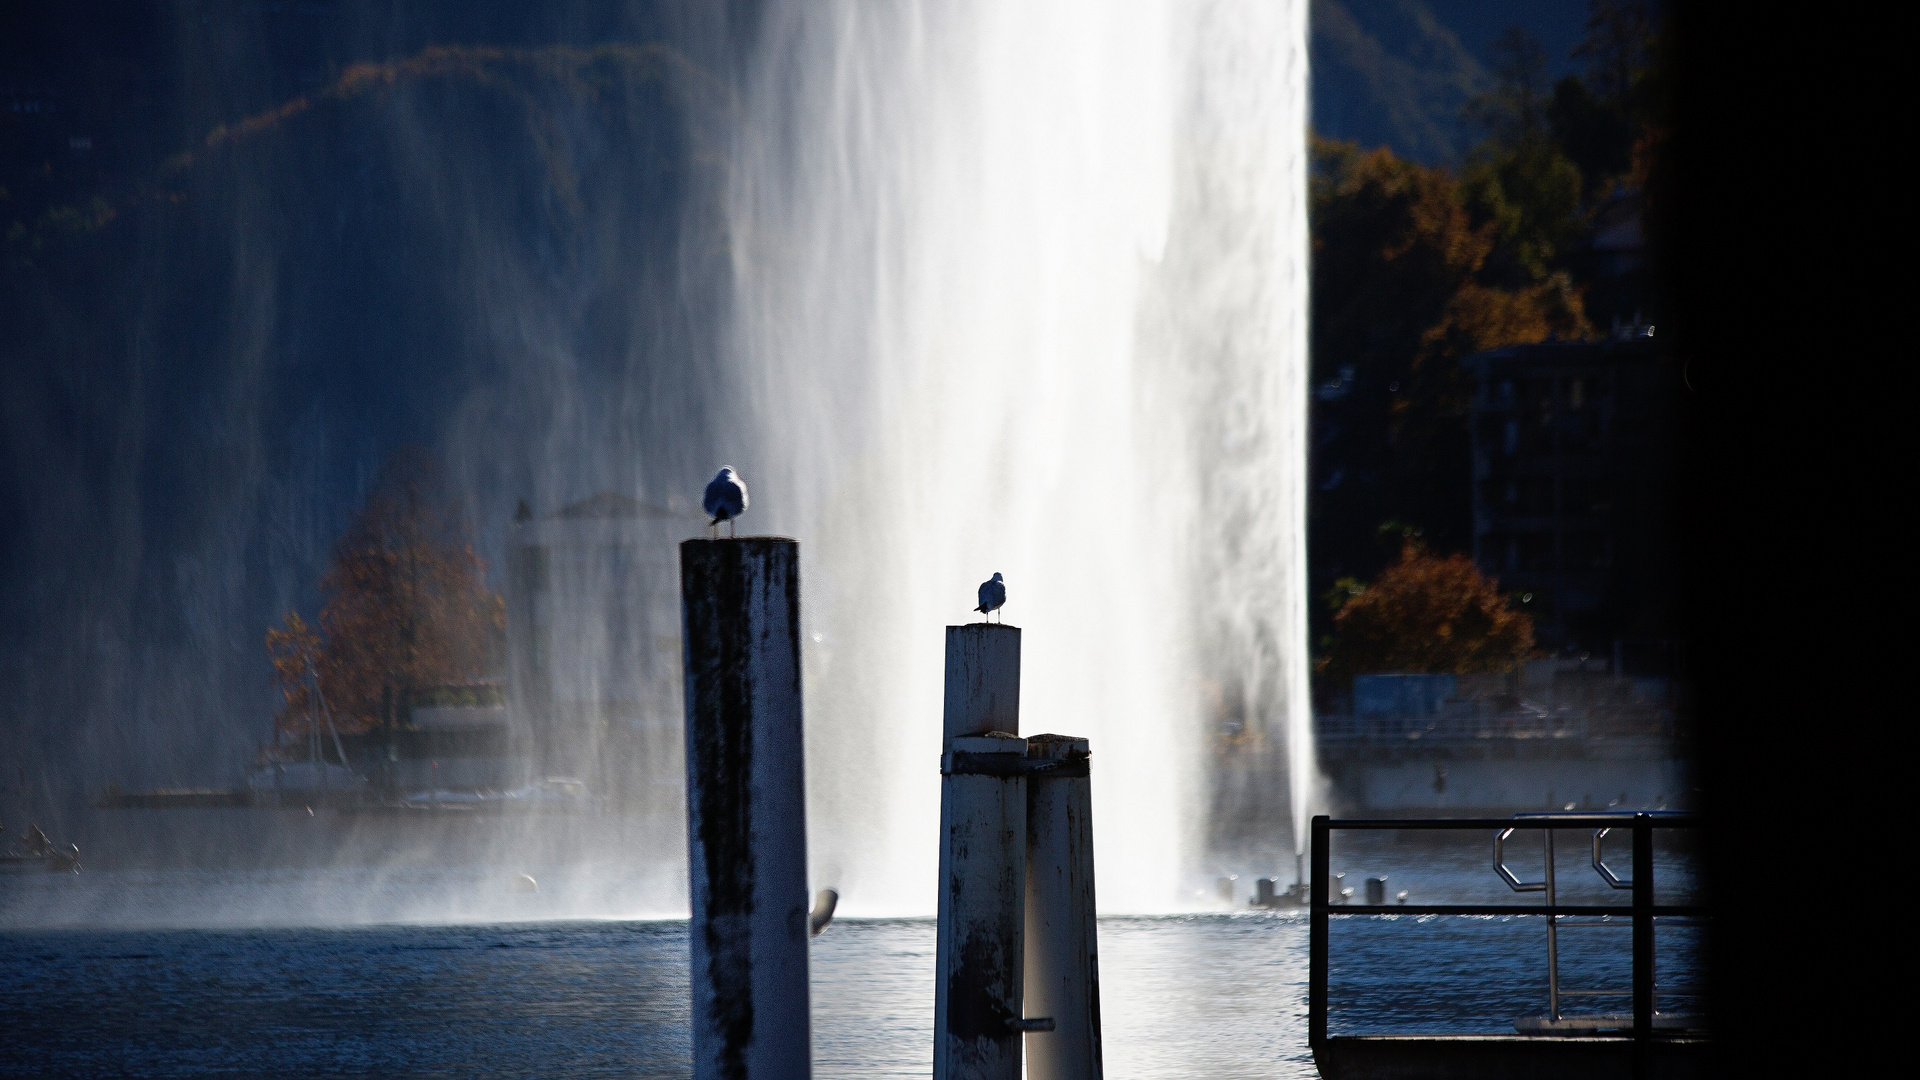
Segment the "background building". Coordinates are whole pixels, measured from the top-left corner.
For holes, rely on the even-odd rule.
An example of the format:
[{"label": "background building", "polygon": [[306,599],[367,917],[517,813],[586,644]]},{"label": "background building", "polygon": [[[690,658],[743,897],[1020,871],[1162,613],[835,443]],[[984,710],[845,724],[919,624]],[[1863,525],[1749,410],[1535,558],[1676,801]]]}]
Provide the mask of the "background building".
[{"label": "background building", "polygon": [[600,494],[538,519],[522,504],[510,533],[507,605],[510,703],[529,731],[531,755],[543,775],[578,777],[608,806],[668,814],[682,813],[683,738],[678,543],[702,533],[705,519],[690,508],[653,506],[626,495]]},{"label": "background building", "polygon": [[1683,375],[1649,328],[1624,327],[1610,341],[1547,343],[1501,349],[1472,356],[1463,363],[1472,378],[1470,417],[1474,559],[1531,613],[1543,648],[1614,658],[1632,673],[1673,676],[1675,627],[1670,475],[1678,445],[1677,406]]},{"label": "background building", "polygon": [[1675,684],[1667,678],[1616,676],[1610,659],[1531,659],[1515,672],[1477,675],[1397,674],[1360,675],[1353,680],[1351,711],[1316,715],[1319,762],[1329,782],[1329,797],[1342,812],[1369,814],[1503,814],[1519,810],[1679,809],[1694,805],[1690,757]]}]

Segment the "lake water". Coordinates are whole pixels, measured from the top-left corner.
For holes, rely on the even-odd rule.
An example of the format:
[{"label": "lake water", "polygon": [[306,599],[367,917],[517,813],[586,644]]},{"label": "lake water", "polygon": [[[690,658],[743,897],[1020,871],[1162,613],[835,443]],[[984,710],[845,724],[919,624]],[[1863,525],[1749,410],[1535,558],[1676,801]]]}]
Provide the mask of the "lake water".
[{"label": "lake water", "polygon": [[[362,870],[91,871],[81,875],[11,875],[0,881],[0,1075],[559,1077],[688,1075],[687,938],[683,919],[562,918],[567,880],[543,881],[541,895],[510,897],[489,867],[443,867],[377,875],[402,922],[326,925],[316,896],[360,894],[375,881]],[[1102,1022],[1109,1077],[1312,1077],[1306,1041],[1307,922],[1303,913],[1238,911],[1101,919]],[[1331,1023],[1334,1031],[1511,1031],[1513,1017],[1541,1015],[1545,1007],[1544,927],[1539,918],[1336,917],[1332,931]],[[837,919],[812,945],[814,1075],[825,1078],[925,1077],[930,1073],[934,925],[930,919]],[[1498,884],[1479,839],[1450,848],[1377,843],[1337,848],[1335,866],[1357,890],[1366,874],[1389,873],[1390,888],[1429,902],[1533,902]],[[1629,934],[1622,928],[1562,932],[1563,987],[1625,990]],[[1685,978],[1698,945],[1696,931],[1676,924],[1659,935],[1664,1009],[1684,1005]],[[1624,902],[1567,853],[1560,856],[1564,902]],[[426,919],[422,898],[484,887],[490,900],[451,924]],[[1683,860],[1664,862],[1662,902],[1680,902],[1688,884]],[[1623,997],[1569,999],[1570,1011],[1623,1011]],[[537,905],[508,920],[507,903]]]}]

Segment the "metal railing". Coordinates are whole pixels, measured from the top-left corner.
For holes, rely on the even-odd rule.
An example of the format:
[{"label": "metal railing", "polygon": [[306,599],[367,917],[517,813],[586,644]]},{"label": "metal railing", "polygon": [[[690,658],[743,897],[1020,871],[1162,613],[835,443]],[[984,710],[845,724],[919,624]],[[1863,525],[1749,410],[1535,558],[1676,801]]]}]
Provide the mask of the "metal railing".
[{"label": "metal railing", "polygon": [[1401,739],[1444,739],[1504,737],[1534,737],[1584,739],[1587,735],[1585,720],[1579,716],[1521,713],[1483,716],[1430,716],[1420,717],[1321,715],[1315,717],[1316,736],[1323,741]]},{"label": "metal railing", "polygon": [[[1500,915],[1544,916],[1548,925],[1550,1018],[1559,1020],[1559,998],[1577,993],[1605,994],[1612,992],[1562,992],[1558,985],[1557,931],[1566,917],[1629,917],[1631,930],[1631,1028],[1618,1036],[1644,1043],[1654,1036],[1655,1000],[1654,918],[1706,916],[1705,905],[1655,904],[1653,838],[1655,829],[1694,829],[1701,824],[1694,814],[1643,812],[1523,814],[1508,818],[1398,819],[1333,819],[1324,815],[1311,819],[1309,1033],[1310,1045],[1318,1051],[1328,1040],[1329,927],[1332,916],[1433,915],[1479,916]],[[1543,892],[1545,904],[1336,904],[1331,901],[1330,842],[1332,831],[1474,831],[1482,828],[1495,834],[1494,869],[1515,892]],[[1610,887],[1632,893],[1630,905],[1561,904],[1557,901],[1551,843],[1556,830],[1593,830],[1591,867]],[[1505,865],[1505,842],[1518,830],[1542,830],[1548,855],[1544,881],[1524,882]],[[1602,843],[1609,832],[1631,829],[1631,875],[1624,880],[1606,863]],[[1623,924],[1579,923],[1584,926]]]},{"label": "metal railing", "polygon": [[1671,709],[1648,708],[1625,709],[1601,710],[1561,710],[1549,713],[1492,713],[1462,716],[1386,717],[1323,714],[1315,717],[1316,738],[1331,743],[1350,741],[1534,738],[1561,739],[1577,742],[1591,738],[1674,737],[1677,725]]}]

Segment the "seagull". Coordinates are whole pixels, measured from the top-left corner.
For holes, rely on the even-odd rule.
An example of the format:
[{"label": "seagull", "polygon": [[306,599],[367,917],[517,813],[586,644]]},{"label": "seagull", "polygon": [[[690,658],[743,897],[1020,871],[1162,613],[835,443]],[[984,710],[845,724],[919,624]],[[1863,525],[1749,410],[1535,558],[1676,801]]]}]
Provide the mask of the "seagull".
[{"label": "seagull", "polygon": [[990,580],[981,584],[978,591],[979,606],[975,610],[985,614],[1000,609],[1006,601],[1006,587],[1001,573],[995,572]]},{"label": "seagull", "polygon": [[725,521],[729,522],[729,537],[734,536],[734,520],[746,510],[749,504],[748,492],[744,481],[740,480],[731,467],[722,467],[705,489],[702,508],[713,518],[709,525],[716,540],[718,522]]}]

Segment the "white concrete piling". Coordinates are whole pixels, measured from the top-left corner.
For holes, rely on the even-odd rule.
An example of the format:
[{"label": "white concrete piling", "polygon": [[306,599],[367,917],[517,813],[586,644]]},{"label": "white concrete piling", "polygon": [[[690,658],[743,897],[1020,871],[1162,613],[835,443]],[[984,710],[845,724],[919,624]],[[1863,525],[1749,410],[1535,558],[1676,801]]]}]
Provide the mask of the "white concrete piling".
[{"label": "white concrete piling", "polygon": [[1023,911],[1026,845],[1025,740],[999,734],[954,737],[942,759],[942,837],[936,957],[934,1080],[1020,1080],[1023,1030]]},{"label": "white concrete piling", "polygon": [[1054,1030],[1029,1036],[1025,1046],[1027,1080],[1101,1080],[1103,1073],[1099,1007],[1097,942],[1088,740],[1044,733],[1027,740],[1029,764],[1043,766],[1027,775],[1027,877],[1025,893],[1024,1006],[1029,1015],[1053,1018]]},{"label": "white concrete piling", "polygon": [[684,633],[692,998],[693,1076],[698,1080],[805,1080],[811,1076],[808,965],[808,896],[799,641],[799,544],[781,537],[686,541],[681,545]]},{"label": "white concrete piling", "polygon": [[1016,625],[976,623],[947,627],[943,745],[958,736],[984,734],[994,731],[1017,734],[1019,730],[1021,631]]},{"label": "white concrete piling", "polygon": [[1026,843],[1025,741],[1018,738],[1020,630],[1003,624],[948,626],[941,791],[941,836],[936,957],[934,1080],[1020,1080],[1024,1029],[1022,945]]}]

